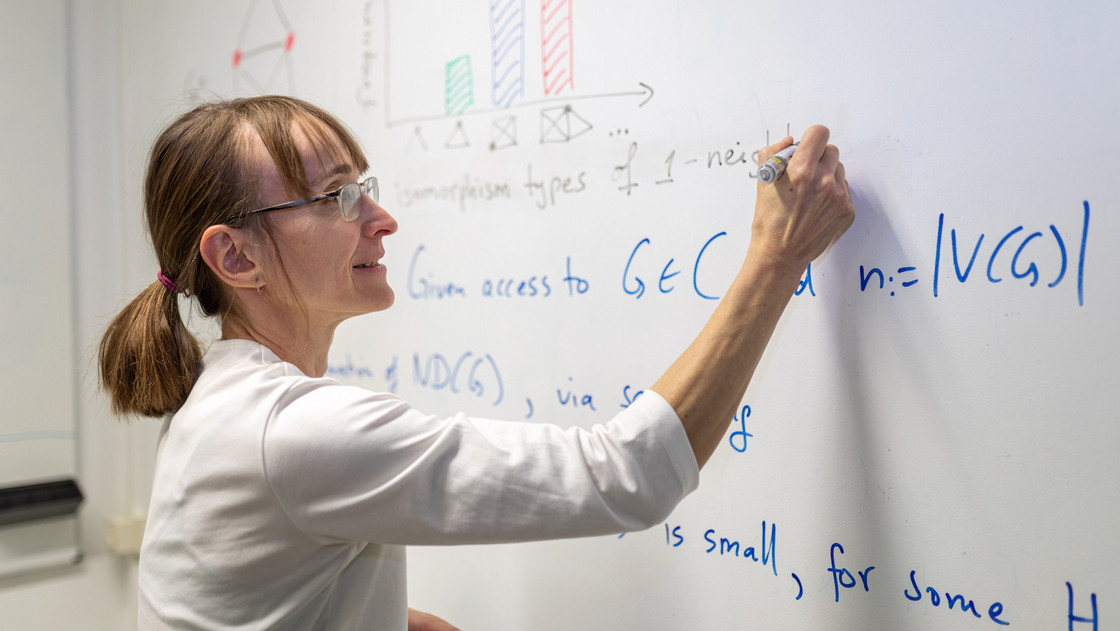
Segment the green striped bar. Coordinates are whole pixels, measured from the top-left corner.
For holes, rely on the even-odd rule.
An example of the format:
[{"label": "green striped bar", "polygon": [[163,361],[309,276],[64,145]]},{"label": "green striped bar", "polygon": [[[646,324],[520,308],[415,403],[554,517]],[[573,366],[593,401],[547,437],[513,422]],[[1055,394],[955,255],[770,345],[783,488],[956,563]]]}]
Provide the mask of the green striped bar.
[{"label": "green striped bar", "polygon": [[460,115],[470,106],[474,103],[473,82],[471,60],[469,55],[464,55],[447,63],[445,70],[445,110],[448,115]]}]

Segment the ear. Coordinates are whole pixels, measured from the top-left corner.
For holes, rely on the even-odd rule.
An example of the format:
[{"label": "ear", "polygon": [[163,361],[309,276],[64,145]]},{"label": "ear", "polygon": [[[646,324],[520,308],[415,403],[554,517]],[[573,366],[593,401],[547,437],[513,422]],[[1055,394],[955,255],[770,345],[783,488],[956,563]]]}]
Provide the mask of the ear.
[{"label": "ear", "polygon": [[208,267],[226,284],[235,288],[256,288],[262,272],[255,260],[255,255],[247,247],[250,242],[249,236],[244,230],[220,224],[208,227],[204,232],[199,246],[201,256]]}]

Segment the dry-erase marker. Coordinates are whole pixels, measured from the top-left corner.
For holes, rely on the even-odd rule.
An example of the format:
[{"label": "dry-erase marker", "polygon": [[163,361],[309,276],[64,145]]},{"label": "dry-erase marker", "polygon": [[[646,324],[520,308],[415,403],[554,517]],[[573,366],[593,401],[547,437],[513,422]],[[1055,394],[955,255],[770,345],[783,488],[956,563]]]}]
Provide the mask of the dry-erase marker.
[{"label": "dry-erase marker", "polygon": [[759,168],[758,177],[763,183],[772,183],[778,180],[783,174],[787,166],[799,143],[794,144],[780,151],[766,160]]}]

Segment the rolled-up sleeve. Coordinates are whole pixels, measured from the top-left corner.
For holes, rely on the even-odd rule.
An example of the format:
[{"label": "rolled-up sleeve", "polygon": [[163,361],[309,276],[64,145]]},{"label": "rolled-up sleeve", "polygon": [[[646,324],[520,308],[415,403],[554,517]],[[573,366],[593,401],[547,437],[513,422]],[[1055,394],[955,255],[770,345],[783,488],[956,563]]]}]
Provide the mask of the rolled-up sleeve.
[{"label": "rolled-up sleeve", "polygon": [[606,424],[587,430],[540,423],[502,421],[457,415],[447,419],[420,413],[398,397],[320,380],[293,390],[280,400],[266,427],[262,443],[262,459],[269,485],[293,524],[311,536],[329,541],[370,541],[387,544],[448,544],[522,541],[597,535],[644,529],[660,522],[698,483],[698,468],[684,430],[670,405],[654,392],[647,392]]}]

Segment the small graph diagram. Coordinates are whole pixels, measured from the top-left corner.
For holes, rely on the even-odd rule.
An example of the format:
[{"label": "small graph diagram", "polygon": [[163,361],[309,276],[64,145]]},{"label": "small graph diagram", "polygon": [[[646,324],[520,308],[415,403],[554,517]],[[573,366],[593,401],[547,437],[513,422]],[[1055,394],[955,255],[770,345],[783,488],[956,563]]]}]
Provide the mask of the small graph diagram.
[{"label": "small graph diagram", "polygon": [[248,88],[257,94],[294,92],[294,79],[290,56],[295,40],[295,34],[279,0],[250,0],[239,34],[237,45],[233,53],[232,61],[235,90],[241,91],[241,83],[247,84]]},{"label": "small graph diagram", "polygon": [[490,147],[491,151],[517,146],[517,116],[509,115],[498,118],[492,121],[491,126],[491,140]]},{"label": "small graph diagram", "polygon": [[540,127],[541,131],[540,144],[557,143],[566,143],[590,131],[593,127],[589,122],[575,112],[569,104],[564,106],[542,109],[540,113]]}]

